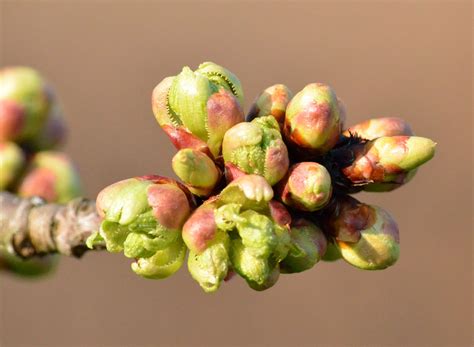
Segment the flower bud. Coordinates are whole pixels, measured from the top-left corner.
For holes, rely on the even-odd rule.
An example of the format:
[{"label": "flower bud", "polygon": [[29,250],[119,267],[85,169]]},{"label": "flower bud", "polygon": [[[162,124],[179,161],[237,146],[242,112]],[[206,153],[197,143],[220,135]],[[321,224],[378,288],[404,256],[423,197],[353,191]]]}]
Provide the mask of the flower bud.
[{"label": "flower bud", "polygon": [[6,140],[23,141],[35,135],[42,127],[47,117],[51,104],[51,94],[48,86],[38,72],[33,69],[26,67],[10,67],[0,70],[0,124],[2,129],[0,132],[0,140],[4,141]]},{"label": "flower bud", "polygon": [[217,291],[221,283],[227,276],[229,269],[230,262],[229,259],[229,253],[230,239],[226,232],[219,231],[208,247],[200,253],[190,252],[188,259],[188,269],[194,279],[198,282],[205,292],[213,292]]},{"label": "flower bud", "polygon": [[48,151],[38,152],[33,158],[25,176],[19,186],[18,191],[18,195],[25,197],[39,196],[49,202],[66,203],[81,194],[81,187],[78,173],[74,165],[68,156],[60,152]]},{"label": "flower bud", "polygon": [[250,110],[246,118],[247,122],[253,120],[254,118],[271,115],[276,119],[282,129],[285,118],[285,114],[287,106],[293,95],[287,86],[280,84],[275,84],[265,89],[257,98]]},{"label": "flower bud", "polygon": [[325,254],[327,246],[327,240],[320,228],[306,219],[299,218],[292,223],[290,235],[291,237],[291,243],[288,254],[284,260],[280,264],[281,271],[285,273],[292,273],[305,271],[313,267],[321,258]]},{"label": "flower bud", "polygon": [[387,212],[380,207],[368,205],[368,212],[367,217],[369,221],[360,231],[361,239],[354,243],[351,242],[337,241],[342,256],[346,262],[356,267],[367,270],[378,270],[386,268],[392,265],[398,260],[399,254],[399,233],[397,224]]},{"label": "flower bud", "polygon": [[183,68],[182,72],[175,77],[169,77],[163,80],[153,91],[152,100],[153,111],[158,122],[172,139],[174,143],[183,146],[191,140],[183,141],[175,138],[177,134],[175,129],[182,129],[180,137],[184,131],[207,144],[210,151],[215,158],[219,155],[224,134],[231,127],[244,119],[241,103],[238,101],[243,99],[242,89],[238,80],[234,75],[224,68],[210,62],[202,64],[194,73],[187,67]]},{"label": "flower bud", "polygon": [[263,117],[256,118],[251,122],[245,122],[237,124],[226,132],[223,142],[223,155],[225,163],[232,163],[245,172],[249,174],[263,175],[270,185],[274,185],[286,174],[289,164],[288,152],[280,133],[278,124],[272,116]]},{"label": "flower bud", "polygon": [[215,238],[218,230],[215,219],[215,211],[217,208],[217,204],[214,198],[205,202],[197,208],[184,224],[182,234],[183,240],[192,253],[199,254],[205,250]]},{"label": "flower bud", "polygon": [[172,160],[172,166],[175,173],[187,186],[192,193],[199,196],[206,196],[210,194],[220,178],[220,174],[214,162],[205,154],[197,150],[188,148],[179,150]]},{"label": "flower bud", "polygon": [[295,95],[288,105],[286,112],[284,131],[286,139],[293,145],[316,155],[323,155],[333,147],[338,141],[342,126],[341,121],[341,113],[338,100],[332,88],[327,85],[319,83],[313,83],[308,85],[301,91]]},{"label": "flower bud", "polygon": [[351,127],[344,131],[343,135],[348,136],[352,134],[367,140],[373,140],[380,137],[389,136],[412,136],[413,132],[410,127],[408,123],[404,120],[400,118],[392,117],[383,117],[379,118],[374,118],[366,120],[362,122]]},{"label": "flower bud", "polygon": [[96,201],[98,213],[103,219],[100,229],[100,234],[110,252],[117,252],[124,251],[125,256],[137,259],[132,268],[137,274],[149,278],[164,278],[176,272],[183,263],[186,249],[181,237],[181,230],[193,207],[194,203],[191,193],[181,184],[171,179],[158,176],[145,176],[121,181],[107,187],[99,193]]},{"label": "flower bud", "polygon": [[326,216],[324,216],[324,226],[326,231],[332,235],[343,258],[350,264],[362,269],[373,270],[385,268],[395,263],[399,255],[399,237],[398,226],[389,214],[384,210],[376,206],[364,204],[349,196],[339,197]]},{"label": "flower bud", "polygon": [[381,137],[370,141],[363,145],[356,145],[354,152],[356,158],[351,165],[342,169],[342,173],[351,181],[356,184],[371,183],[393,182],[397,175],[411,171],[428,161],[434,156],[436,143],[427,138],[412,136],[394,136],[392,137]]},{"label": "flower bud", "polygon": [[288,206],[291,206],[304,211],[315,211],[320,209],[328,203],[332,193],[331,177],[328,171],[323,165],[313,162],[302,162],[292,166],[289,171],[287,176],[282,182],[279,188],[281,200]]},{"label": "flower bud", "polygon": [[12,142],[0,142],[0,190],[6,190],[19,176],[25,164],[25,156],[23,152],[19,146]]}]

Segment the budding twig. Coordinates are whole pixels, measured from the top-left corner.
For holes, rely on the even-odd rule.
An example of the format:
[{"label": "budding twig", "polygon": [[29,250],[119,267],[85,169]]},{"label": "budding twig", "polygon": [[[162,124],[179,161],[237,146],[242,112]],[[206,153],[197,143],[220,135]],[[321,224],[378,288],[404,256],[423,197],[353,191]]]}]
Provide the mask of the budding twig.
[{"label": "budding twig", "polygon": [[[25,258],[52,253],[57,253],[68,256],[80,257],[87,250],[86,239],[94,232],[98,230],[101,220],[96,211],[95,202],[84,198],[77,198],[66,204],[47,203],[43,200],[38,198],[25,199],[6,192],[0,192],[0,247],[16,254],[21,257]],[[96,249],[101,249],[102,245],[97,245]]]}]

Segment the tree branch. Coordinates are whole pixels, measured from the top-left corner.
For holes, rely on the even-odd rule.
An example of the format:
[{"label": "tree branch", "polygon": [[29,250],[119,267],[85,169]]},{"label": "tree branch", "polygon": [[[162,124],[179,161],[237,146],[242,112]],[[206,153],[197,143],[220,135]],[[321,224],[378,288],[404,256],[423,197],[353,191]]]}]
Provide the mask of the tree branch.
[{"label": "tree branch", "polygon": [[[96,211],[95,202],[84,198],[77,198],[64,205],[48,203],[39,198],[21,198],[7,192],[0,192],[0,248],[24,258],[53,253],[57,253],[68,256],[80,257],[87,249],[85,242],[90,235],[99,229],[101,219]],[[104,248],[99,245],[98,249]]]}]

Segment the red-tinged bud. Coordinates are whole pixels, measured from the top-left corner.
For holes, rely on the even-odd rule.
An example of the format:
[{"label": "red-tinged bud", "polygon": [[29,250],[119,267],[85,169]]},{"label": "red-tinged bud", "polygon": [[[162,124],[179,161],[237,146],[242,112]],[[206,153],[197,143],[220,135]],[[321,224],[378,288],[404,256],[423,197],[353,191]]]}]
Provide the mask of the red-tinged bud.
[{"label": "red-tinged bud", "polygon": [[[184,132],[189,133],[204,142],[214,157],[219,155],[224,134],[232,126],[244,120],[242,107],[243,95],[240,83],[235,75],[221,66],[208,62],[203,64],[194,72],[188,67],[184,67],[181,73],[174,77],[169,77],[163,80],[153,91],[152,100],[153,112],[161,127],[181,128]],[[176,140],[182,145],[187,141]],[[170,137],[170,130],[166,131]]]},{"label": "red-tinged bud", "polygon": [[379,207],[365,205],[369,207],[367,217],[370,221],[360,232],[361,236],[360,240],[354,243],[352,242],[336,241],[339,247],[341,254],[345,261],[354,266],[366,270],[379,270],[384,269],[392,265],[398,260],[399,254],[399,235],[398,226],[388,212]]},{"label": "red-tinged bud", "polygon": [[241,170],[249,174],[257,174],[263,176],[267,180],[270,185],[274,185],[286,174],[289,164],[288,152],[280,133],[278,124],[272,116],[255,118],[252,122],[243,122],[236,125],[227,131],[224,137],[223,144],[223,155],[225,163],[231,163],[237,166]]},{"label": "red-tinged bud", "polygon": [[312,162],[304,162],[293,165],[290,169],[286,177],[279,186],[280,198],[286,205],[294,207],[304,211],[315,211],[321,209],[328,203],[332,193],[331,177],[326,168],[320,164]]},{"label": "red-tinged bud", "polygon": [[375,118],[366,120],[349,128],[344,131],[343,135],[348,136],[352,134],[367,140],[373,140],[380,137],[389,136],[410,136],[414,135],[412,129],[406,121],[400,118],[392,117],[383,117],[379,118]]},{"label": "red-tinged bud", "polygon": [[326,231],[331,234],[343,258],[352,265],[362,269],[370,270],[383,269],[395,263],[399,255],[399,236],[398,227],[394,220],[386,211],[379,207],[362,203],[348,195],[337,199],[324,217],[323,225]]},{"label": "red-tinged bud", "polygon": [[271,115],[276,119],[282,129],[284,121],[286,109],[288,104],[293,96],[292,92],[290,91],[288,87],[282,84],[275,84],[265,89],[257,98],[253,104],[246,118],[247,122],[253,120],[254,118]]},{"label": "red-tinged bud", "polygon": [[63,203],[67,202],[80,195],[82,190],[78,173],[75,166],[68,156],[60,152],[48,151],[38,152],[33,158],[29,168],[18,189],[18,195],[25,197],[39,196],[47,201]]},{"label": "red-tinged bud", "polygon": [[351,181],[356,184],[378,183],[391,182],[396,176],[413,170],[428,161],[434,156],[436,143],[427,138],[412,136],[394,136],[390,137],[382,137],[369,141],[364,145],[358,144],[354,146],[354,153],[355,159],[351,165],[342,169],[342,173]]},{"label": "red-tinged bud", "polygon": [[0,124],[2,127],[0,138],[4,140],[19,141],[24,141],[29,139],[37,134],[43,126],[45,122],[52,103],[52,94],[50,88],[39,73],[33,69],[26,67],[9,67],[0,70]]},{"label": "red-tinged bud", "polygon": [[194,253],[200,253],[206,249],[216,236],[217,230],[217,226],[215,220],[215,212],[217,205],[214,199],[210,199],[198,208],[193,213],[186,222],[183,227],[182,237],[187,247]]},{"label": "red-tinged bud", "polygon": [[173,157],[172,164],[173,169],[176,174],[186,185],[191,192],[199,196],[209,196],[220,179],[220,173],[214,162],[205,154],[199,151],[192,149],[182,149]]},{"label": "red-tinged bud", "polygon": [[293,98],[288,105],[286,112],[284,131],[286,138],[293,146],[305,150],[309,153],[317,155],[322,155],[335,146],[338,141],[341,131],[341,113],[336,95],[332,89],[327,85],[319,83],[313,83],[308,85]]},{"label": "red-tinged bud", "polygon": [[186,252],[186,248],[181,237],[181,228],[194,207],[194,199],[185,186],[172,179],[154,175],[150,175],[128,179],[112,184],[101,191],[96,200],[97,210],[103,220],[100,227],[99,235],[94,234],[86,241],[89,247],[93,246],[95,239],[102,239],[105,243],[108,251],[113,252],[124,251],[124,256],[135,259],[131,269],[139,275],[147,278],[158,279],[167,277],[175,273],[183,264]]}]

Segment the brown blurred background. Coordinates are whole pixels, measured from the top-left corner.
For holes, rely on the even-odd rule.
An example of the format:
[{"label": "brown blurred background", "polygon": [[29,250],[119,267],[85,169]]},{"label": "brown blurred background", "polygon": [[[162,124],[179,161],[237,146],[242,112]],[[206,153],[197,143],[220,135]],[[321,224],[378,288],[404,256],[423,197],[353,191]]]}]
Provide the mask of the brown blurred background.
[{"label": "brown blurred background", "polygon": [[224,285],[216,295],[205,295],[184,269],[166,281],[149,281],[134,275],[125,256],[107,254],[88,254],[81,260],[63,259],[56,275],[34,283],[7,276],[1,278],[0,346],[414,346],[472,346],[472,66],[472,2],[319,2],[295,3],[273,2],[196,3],[148,1],[1,1],[1,65],[30,65],[39,69],[55,86],[64,105],[71,132],[66,149],[77,161],[89,196],[93,198],[100,188],[122,178],[149,173],[172,175],[170,160],[175,150],[155,122],[149,105],[152,88],[164,77],[178,73],[184,64],[196,68],[199,63],[210,59],[229,68],[241,78],[246,96],[246,110],[259,91],[273,83],[286,83],[295,92],[311,81],[331,83],[348,108],[348,123],[355,123],[369,117],[385,115],[405,117],[417,133],[438,141],[437,156],[423,168],[409,185],[389,194],[362,194],[363,201],[383,205],[395,216],[401,229],[402,255],[396,266],[381,272],[362,272],[342,262],[317,264],[313,270],[299,275],[282,276],[277,286],[264,293],[252,292],[240,278]]}]

